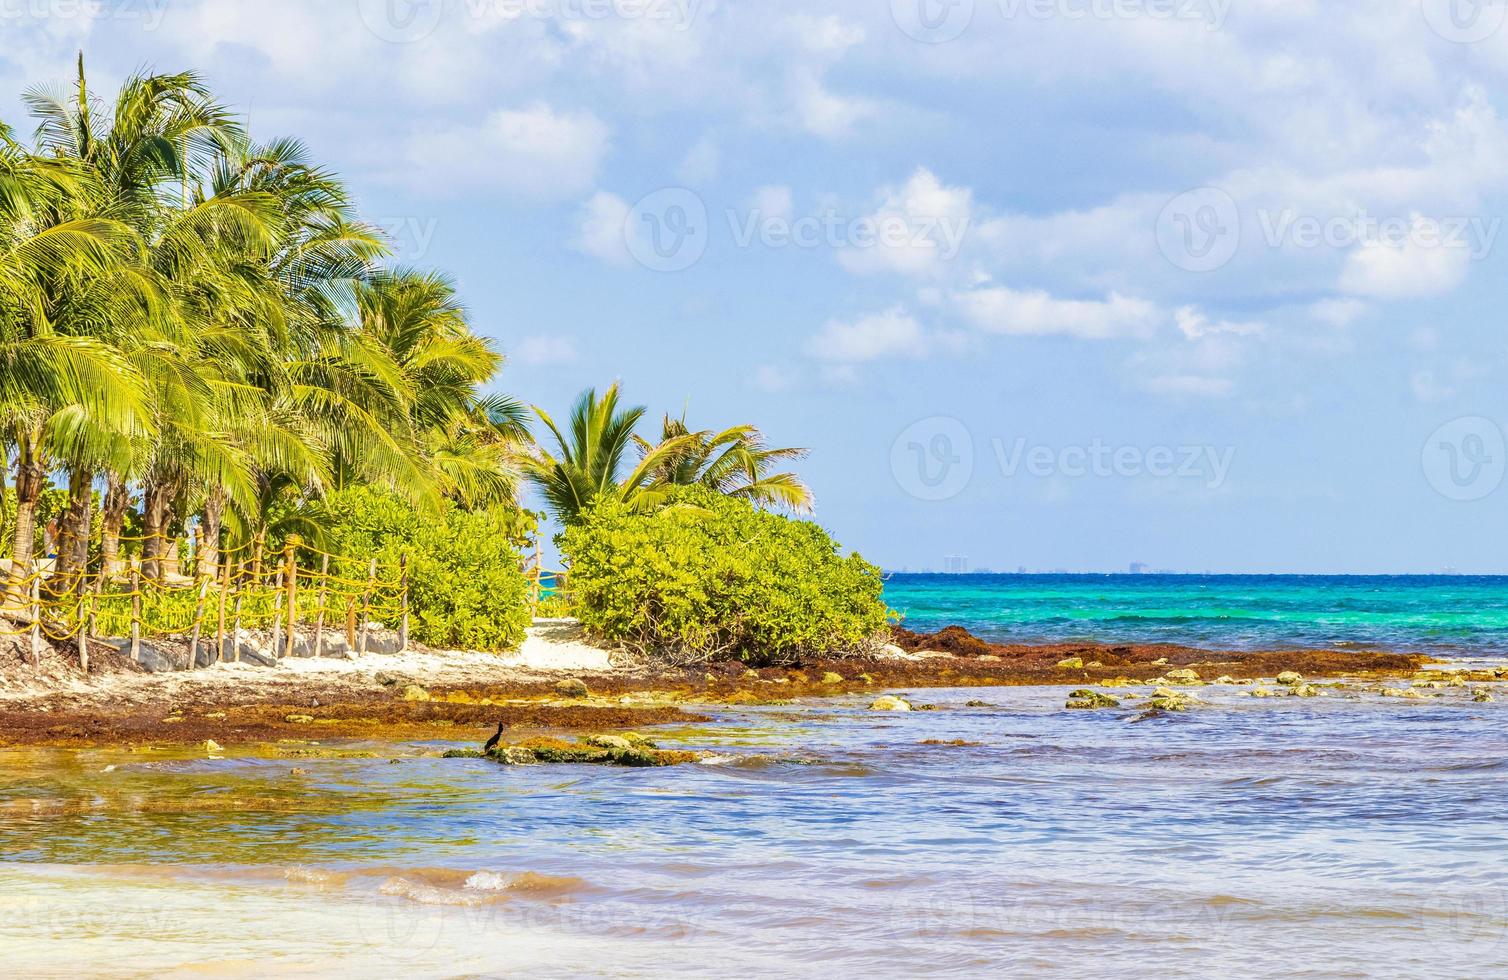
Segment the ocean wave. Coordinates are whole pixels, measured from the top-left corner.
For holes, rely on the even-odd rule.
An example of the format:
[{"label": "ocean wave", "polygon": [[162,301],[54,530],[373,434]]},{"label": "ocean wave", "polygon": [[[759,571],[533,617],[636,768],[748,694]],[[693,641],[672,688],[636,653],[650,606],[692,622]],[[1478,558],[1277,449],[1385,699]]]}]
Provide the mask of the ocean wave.
[{"label": "ocean wave", "polygon": [[404,898],[422,905],[474,907],[494,901],[504,900],[506,896],[498,894],[490,894],[474,890],[462,890],[445,888],[410,880],[402,877],[390,877],[378,887],[379,894]]},{"label": "ocean wave", "polygon": [[523,894],[538,897],[554,897],[578,893],[588,889],[588,883],[583,879],[573,876],[556,876],[530,872],[507,874],[489,871],[479,871],[467,878],[464,884],[465,889],[483,892]]}]

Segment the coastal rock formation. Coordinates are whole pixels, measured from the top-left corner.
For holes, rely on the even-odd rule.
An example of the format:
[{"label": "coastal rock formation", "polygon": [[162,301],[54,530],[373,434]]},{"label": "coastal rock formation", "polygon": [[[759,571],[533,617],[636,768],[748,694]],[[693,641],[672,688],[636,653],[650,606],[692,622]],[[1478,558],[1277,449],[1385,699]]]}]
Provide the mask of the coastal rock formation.
[{"label": "coastal rock formation", "polygon": [[883,695],[870,704],[870,710],[908,712],[913,710],[912,705],[904,699],[891,695]]},{"label": "coastal rock formation", "polygon": [[658,749],[653,742],[635,733],[628,733],[623,736],[595,734],[586,736],[574,742],[551,738],[538,738],[512,745],[500,745],[488,754],[473,750],[455,750],[444,753],[443,758],[485,758],[503,765],[564,764],[589,764],[641,768],[669,766],[695,762],[705,758],[707,754],[691,751]]},{"label": "coastal rock formation", "polygon": [[578,678],[569,678],[557,682],[554,686],[554,690],[560,695],[571,698],[586,698],[590,696],[590,691],[585,682]]},{"label": "coastal rock formation", "polygon": [[1071,692],[1065,707],[1069,709],[1088,710],[1120,707],[1121,702],[1114,697],[1098,692],[1086,689]]}]

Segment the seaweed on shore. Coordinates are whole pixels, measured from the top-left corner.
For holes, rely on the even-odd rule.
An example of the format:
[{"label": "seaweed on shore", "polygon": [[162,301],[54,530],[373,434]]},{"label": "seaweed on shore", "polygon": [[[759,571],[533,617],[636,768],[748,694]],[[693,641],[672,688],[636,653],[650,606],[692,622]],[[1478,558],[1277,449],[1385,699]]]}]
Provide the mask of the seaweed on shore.
[{"label": "seaweed on shore", "polygon": [[564,764],[589,764],[639,768],[662,767],[700,761],[706,754],[692,751],[659,749],[652,741],[633,733],[622,736],[604,735],[590,735],[573,742],[552,738],[537,738],[510,745],[500,745],[486,753],[475,750],[454,750],[444,753],[443,758],[489,759],[503,765]]}]

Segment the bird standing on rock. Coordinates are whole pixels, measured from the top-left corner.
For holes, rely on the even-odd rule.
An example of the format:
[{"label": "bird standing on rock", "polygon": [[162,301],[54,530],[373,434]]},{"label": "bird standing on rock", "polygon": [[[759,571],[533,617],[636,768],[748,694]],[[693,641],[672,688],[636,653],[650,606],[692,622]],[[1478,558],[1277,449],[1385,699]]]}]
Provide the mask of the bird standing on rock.
[{"label": "bird standing on rock", "polygon": [[498,745],[506,726],[504,722],[500,721],[498,725],[497,732],[488,740],[484,746],[483,753],[486,754],[492,752]]}]

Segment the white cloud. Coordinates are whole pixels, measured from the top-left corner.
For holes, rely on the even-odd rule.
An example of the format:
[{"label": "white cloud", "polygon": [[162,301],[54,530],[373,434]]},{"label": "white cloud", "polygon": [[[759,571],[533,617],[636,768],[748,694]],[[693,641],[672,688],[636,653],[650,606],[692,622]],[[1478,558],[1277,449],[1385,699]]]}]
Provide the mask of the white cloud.
[{"label": "white cloud", "polygon": [[1410,387],[1416,399],[1423,403],[1435,403],[1447,400],[1456,394],[1456,389],[1451,385],[1441,382],[1433,371],[1426,369],[1414,372],[1410,378]]},{"label": "white cloud", "polygon": [[881,313],[864,316],[850,322],[831,320],[808,342],[807,351],[817,359],[839,363],[867,362],[889,357],[925,357],[929,351],[925,332],[918,322],[900,306]]},{"label": "white cloud", "polygon": [[1234,374],[1246,361],[1248,338],[1228,333],[1205,336],[1185,342],[1147,349],[1135,354],[1128,363],[1133,385],[1159,395],[1191,397],[1224,397],[1235,389]]},{"label": "white cloud", "polygon": [[1338,329],[1347,327],[1358,318],[1368,312],[1369,306],[1365,302],[1355,299],[1336,299],[1332,298],[1315,302],[1309,306],[1308,313],[1314,319]]},{"label": "white cloud", "polygon": [[609,147],[609,129],[590,112],[559,111],[541,102],[524,109],[497,109],[478,125],[461,125],[409,138],[405,153],[414,178],[424,181],[429,192],[440,194],[475,189],[542,201],[568,200],[591,188]]},{"label": "white cloud", "polygon": [[718,144],[709,137],[703,136],[683,157],[676,170],[676,178],[684,184],[697,185],[709,183],[716,178],[720,170],[721,154]]},{"label": "white cloud", "polygon": [[751,386],[762,391],[774,393],[788,391],[795,386],[797,379],[797,373],[794,368],[772,365],[759,365],[748,379]]},{"label": "white cloud", "polygon": [[1105,339],[1149,336],[1163,317],[1156,305],[1147,301],[1112,293],[1104,300],[1058,299],[1042,290],[1016,290],[1001,286],[989,286],[955,294],[954,301],[966,320],[978,329],[991,333],[1024,336],[1064,335],[1085,339]]},{"label": "white cloud", "polygon": [[1186,339],[1194,340],[1208,336],[1224,334],[1239,336],[1251,336],[1263,333],[1265,329],[1264,324],[1255,322],[1213,321],[1195,306],[1184,306],[1175,311],[1175,324]]},{"label": "white cloud", "polygon": [[[973,209],[972,191],[967,188],[945,186],[929,169],[919,167],[902,187],[882,188],[877,209],[853,225],[852,243],[838,251],[838,259],[845,269],[856,274],[901,274],[911,276],[937,275],[961,250],[970,227]],[[866,240],[858,241],[861,232]]]},{"label": "white cloud", "polygon": [[631,262],[624,231],[631,209],[626,201],[611,193],[600,191],[583,204],[579,212],[577,235],[572,244],[577,250],[615,265],[626,265]]},{"label": "white cloud", "polygon": [[1206,376],[1191,374],[1160,374],[1147,376],[1139,381],[1139,386],[1146,390],[1155,394],[1174,396],[1184,396],[1208,398],[1226,396],[1234,389],[1234,382],[1229,378]]},{"label": "white cloud", "polygon": [[[1405,240],[1394,242],[1379,241],[1361,244],[1348,256],[1338,287],[1348,293],[1377,298],[1398,298],[1437,295],[1452,290],[1465,280],[1471,261],[1471,252],[1466,246],[1424,241],[1411,234]],[[1423,219],[1416,219],[1414,227],[1419,229]]]},{"label": "white cloud", "polygon": [[536,367],[564,365],[575,362],[579,356],[575,342],[571,338],[551,335],[539,335],[524,338],[519,343],[512,357],[520,365]]},{"label": "white cloud", "polygon": [[750,211],[764,221],[781,221],[788,222],[792,219],[794,208],[791,187],[780,185],[772,185],[757,188],[752,197],[749,204]]}]

